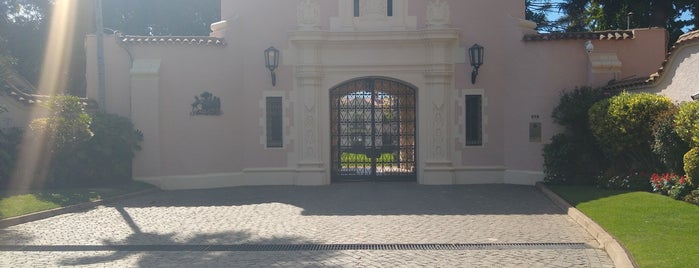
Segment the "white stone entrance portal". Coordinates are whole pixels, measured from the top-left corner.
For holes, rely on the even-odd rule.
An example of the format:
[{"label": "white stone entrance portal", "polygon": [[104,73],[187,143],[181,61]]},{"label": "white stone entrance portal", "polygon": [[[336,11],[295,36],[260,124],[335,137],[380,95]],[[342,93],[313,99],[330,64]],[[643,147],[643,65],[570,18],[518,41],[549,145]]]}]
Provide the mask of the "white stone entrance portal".
[{"label": "white stone entrance portal", "polygon": [[330,161],[331,157],[329,89],[344,82],[360,77],[390,77],[412,84],[417,88],[417,166],[417,181],[424,184],[454,184],[453,156],[455,152],[452,145],[452,131],[449,123],[453,118],[451,98],[454,85],[454,64],[463,62],[463,55],[459,51],[459,33],[457,29],[435,28],[418,30],[388,31],[375,30],[330,32],[314,30],[305,30],[313,27],[305,27],[289,34],[289,50],[284,52],[284,64],[294,66],[294,92],[293,101],[296,153],[289,160],[297,166],[297,184],[329,184],[331,176]]}]

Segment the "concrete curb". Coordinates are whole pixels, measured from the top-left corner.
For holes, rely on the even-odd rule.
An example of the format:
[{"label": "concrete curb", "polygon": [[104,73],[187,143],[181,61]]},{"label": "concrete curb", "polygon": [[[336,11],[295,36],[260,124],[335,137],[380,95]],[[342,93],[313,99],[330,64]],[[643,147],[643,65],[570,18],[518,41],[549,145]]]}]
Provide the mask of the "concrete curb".
[{"label": "concrete curb", "polygon": [[4,228],[25,223],[44,219],[64,214],[88,210],[101,205],[112,203],[130,198],[155,192],[160,191],[158,188],[150,189],[107,198],[90,202],[82,203],[35,213],[9,218],[0,220],[0,228]]},{"label": "concrete curb", "polygon": [[537,183],[536,187],[549,198],[558,206],[564,210],[571,218],[585,229],[588,233],[594,237],[611,258],[615,267],[623,268],[630,267],[638,267],[632,257],[624,247],[614,238],[609,234],[598,224],[549,189],[543,183]]}]

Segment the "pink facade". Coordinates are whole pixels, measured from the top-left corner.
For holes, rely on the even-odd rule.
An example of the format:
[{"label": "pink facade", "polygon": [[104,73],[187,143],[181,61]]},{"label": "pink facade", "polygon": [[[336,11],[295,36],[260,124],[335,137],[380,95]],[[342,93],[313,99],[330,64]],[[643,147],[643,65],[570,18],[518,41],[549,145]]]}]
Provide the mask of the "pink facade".
[{"label": "pink facade", "polygon": [[[143,151],[139,152],[134,164],[134,177],[168,189],[280,184],[321,185],[333,182],[330,90],[350,80],[365,77],[384,77],[416,87],[415,181],[425,184],[487,183],[531,184],[543,178],[541,148],[560,129],[551,121],[550,114],[562,90],[585,85],[604,85],[611,80],[646,75],[656,70],[665,57],[666,35],[663,29],[642,29],[585,34],[537,35],[524,18],[524,2],[520,0],[496,1],[441,1],[393,0],[392,16],[387,16],[385,0],[360,0],[359,16],[354,16],[354,1],[350,0],[243,0],[222,2],[222,23],[213,25],[212,37],[149,37],[105,36],[106,92],[105,98],[107,111],[130,117],[144,134]],[[482,95],[483,143],[477,146],[465,145],[465,94]],[[283,147],[270,149],[266,146],[266,97],[283,97]],[[217,116],[191,116],[193,97],[205,91],[220,98],[222,115]],[[95,37],[89,36],[86,42],[88,50],[88,98],[99,99]],[[475,42],[485,48],[484,60],[475,84],[471,84],[471,68],[466,52]],[[282,60],[277,72],[277,86],[272,86],[270,72],[265,68],[263,51],[270,46],[279,48]],[[529,137],[532,123],[541,127],[541,138]],[[584,46],[589,39],[594,47],[589,53]]]}]

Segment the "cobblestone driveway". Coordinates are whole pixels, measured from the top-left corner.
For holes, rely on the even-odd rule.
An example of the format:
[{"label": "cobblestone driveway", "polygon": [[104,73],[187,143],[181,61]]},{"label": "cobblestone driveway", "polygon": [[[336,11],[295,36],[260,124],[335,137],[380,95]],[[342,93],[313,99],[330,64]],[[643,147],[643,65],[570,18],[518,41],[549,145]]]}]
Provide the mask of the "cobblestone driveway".
[{"label": "cobblestone driveway", "polygon": [[[103,267],[198,267],[202,266],[227,267],[309,267],[409,267],[418,266],[441,267],[612,267],[612,262],[603,250],[598,249],[595,240],[534,187],[506,185],[439,186],[423,186],[412,183],[350,183],[319,187],[245,187],[211,190],[161,192],[116,203],[84,212],[67,214],[0,230],[0,267],[37,267],[73,265]],[[421,249],[343,250],[241,250],[244,246],[277,245],[315,245],[349,244],[395,244],[399,245],[458,244],[486,245],[470,249],[448,250]],[[535,245],[555,245],[550,248]],[[567,247],[581,244],[585,247]]]}]

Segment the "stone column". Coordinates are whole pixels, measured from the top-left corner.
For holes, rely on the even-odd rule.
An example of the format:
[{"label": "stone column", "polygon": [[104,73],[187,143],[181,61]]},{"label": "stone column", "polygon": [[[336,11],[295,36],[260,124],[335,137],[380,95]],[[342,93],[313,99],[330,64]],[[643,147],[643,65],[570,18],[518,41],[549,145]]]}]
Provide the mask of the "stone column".
[{"label": "stone column", "polygon": [[131,118],[136,129],[140,130],[144,134],[144,139],[141,145],[142,150],[136,153],[133,163],[133,174],[134,178],[141,178],[156,177],[161,175],[160,117],[159,77],[160,65],[160,59],[136,59],[130,72],[131,76]]}]

